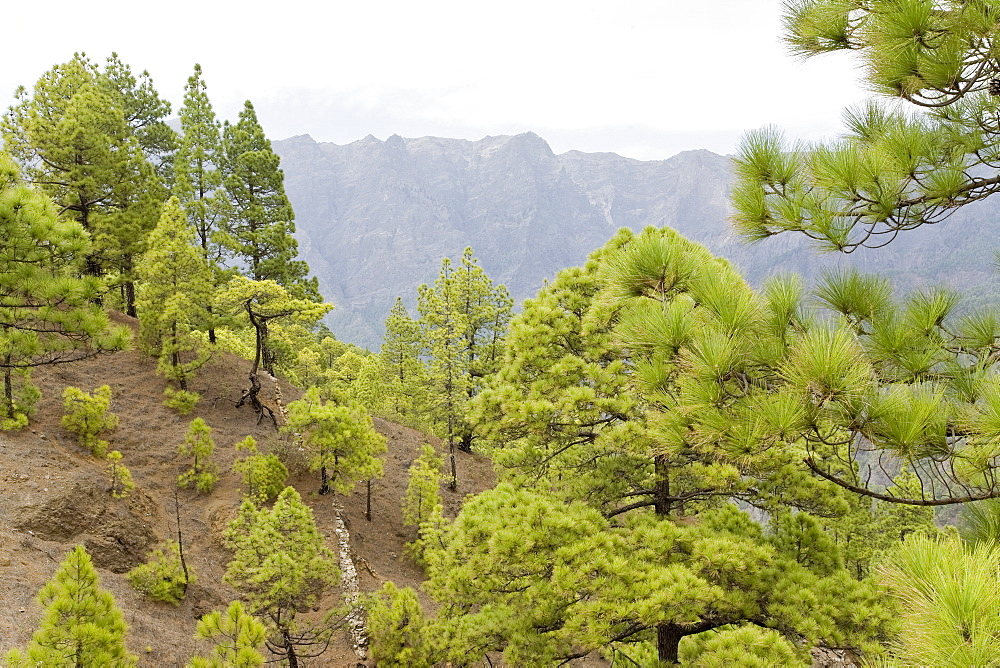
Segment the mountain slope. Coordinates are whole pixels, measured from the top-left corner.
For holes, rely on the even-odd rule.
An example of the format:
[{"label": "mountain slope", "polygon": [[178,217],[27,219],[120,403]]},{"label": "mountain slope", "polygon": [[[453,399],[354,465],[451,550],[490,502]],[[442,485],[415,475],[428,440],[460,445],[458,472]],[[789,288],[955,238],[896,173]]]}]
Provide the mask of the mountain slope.
[{"label": "mountain slope", "polygon": [[[269,422],[258,423],[252,408],[235,406],[246,381],[250,362],[219,352],[193,379],[192,388],[203,395],[193,414],[182,418],[162,405],[164,380],[155,373],[157,361],[133,349],[76,363],[39,368],[33,376],[44,397],[28,428],[17,432],[0,432],[0,597],[0,658],[13,647],[25,647],[38,623],[42,611],[35,598],[39,589],[53,574],[68,550],[78,543],[86,546],[98,568],[103,587],[112,592],[129,625],[128,649],[140,656],[140,666],[181,666],[196,652],[207,653],[207,644],[193,639],[197,620],[202,614],[225,607],[237,594],[221,580],[231,554],[223,547],[220,532],[237,511],[241,499],[238,476],[231,471],[237,441],[252,434],[264,451],[283,448]],[[363,592],[375,591],[389,578],[401,586],[414,586],[424,578],[421,569],[404,556],[404,543],[416,536],[402,524],[401,501],[406,489],[408,468],[430,436],[377,418],[374,424],[388,439],[384,478],[373,482],[373,522],[366,522],[364,484],[349,497],[318,496],[318,474],[308,473],[294,447],[283,449],[299,467],[290,479],[315,514],[317,525],[336,554],[337,538],[333,531],[336,503],[342,503]],[[128,583],[124,573],[146,559],[148,551],[162,541],[176,538],[175,483],[186,462],[177,456],[177,445],[183,442],[190,420],[200,416],[212,427],[221,479],[209,495],[183,490],[178,493],[180,521],[187,561],[198,577],[179,607],[143,599]],[[111,410],[120,417],[120,427],[107,437],[132,472],[138,489],[122,500],[107,494],[106,461],[94,459],[60,426],[63,387],[73,385],[89,391],[105,383],[113,389]],[[482,456],[459,453],[459,492],[441,491],[448,516],[454,516],[465,494],[477,492],[492,484],[492,465]],[[359,664],[344,633],[337,634],[334,648],[308,665],[339,666]],[[281,392],[286,402],[299,398],[301,391],[281,381]],[[324,608],[339,607],[343,600],[337,587],[324,600]],[[264,377],[263,401],[273,406],[273,384]],[[116,314],[117,321],[135,325],[135,321]]]},{"label": "mountain slope", "polygon": [[320,281],[323,295],[337,307],[328,319],[337,337],[376,349],[381,343],[383,321],[397,295],[413,306],[417,285],[435,279],[443,256],[457,257],[470,245],[492,279],[506,284],[517,302],[531,296],[561,268],[581,264],[589,252],[604,244],[618,227],[670,226],[735,262],[754,284],[776,271],[795,271],[812,277],[825,267],[854,264],[864,269],[885,271],[908,286],[944,281],[958,288],[974,288],[980,300],[992,294],[996,288],[990,246],[976,241],[995,238],[998,225],[989,203],[961,210],[952,220],[935,227],[904,234],[885,250],[859,252],[849,257],[837,255],[817,256],[802,236],[785,235],[748,247],[728,229],[731,160],[704,150],[685,152],[663,161],[640,161],[608,153],[567,152],[556,156],[541,137],[528,133],[473,141],[427,137],[407,140],[395,135],[383,142],[370,136],[347,145],[314,142],[307,134],[273,143],[286,175],[286,189],[295,209],[301,252]]}]

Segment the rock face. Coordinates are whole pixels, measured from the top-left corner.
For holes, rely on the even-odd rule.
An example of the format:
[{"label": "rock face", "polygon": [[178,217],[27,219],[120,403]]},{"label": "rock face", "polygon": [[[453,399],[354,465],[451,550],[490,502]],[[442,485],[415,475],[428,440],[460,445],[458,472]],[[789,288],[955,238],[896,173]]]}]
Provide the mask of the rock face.
[{"label": "rock face", "polygon": [[543,282],[564,267],[582,264],[588,253],[604,244],[619,227],[670,226],[737,264],[754,284],[777,271],[794,271],[813,277],[823,268],[847,263],[885,272],[911,287],[944,280],[958,288],[975,287],[980,301],[995,290],[991,243],[976,243],[977,239],[993,240],[998,225],[985,206],[964,210],[942,225],[905,234],[883,251],[860,251],[851,256],[816,256],[803,237],[786,235],[747,247],[727,227],[729,190],[732,180],[730,159],[704,150],[685,152],[664,161],[639,161],[608,153],[591,154],[572,151],[556,156],[545,141],[533,133],[471,141],[429,137],[406,139],[394,135],[383,142],[371,136],[347,145],[319,143],[304,135],[273,143],[285,170],[287,192],[296,212],[300,251],[320,280],[322,294],[336,306],[328,321],[338,338],[375,349],[380,345],[385,317],[397,295],[413,308],[417,285],[435,280],[443,256],[456,258],[470,245],[491,278],[507,285],[517,303],[537,293]]}]

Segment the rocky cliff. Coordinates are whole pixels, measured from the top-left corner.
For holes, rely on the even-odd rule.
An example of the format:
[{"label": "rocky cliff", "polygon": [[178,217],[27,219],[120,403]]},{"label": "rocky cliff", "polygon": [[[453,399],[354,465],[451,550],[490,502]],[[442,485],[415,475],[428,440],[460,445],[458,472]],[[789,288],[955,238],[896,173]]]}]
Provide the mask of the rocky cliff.
[{"label": "rocky cliff", "polygon": [[989,205],[970,207],[943,224],[903,235],[885,250],[817,256],[803,237],[786,235],[748,247],[727,228],[729,186],[732,180],[730,159],[702,150],[685,152],[663,161],[639,161],[608,153],[553,153],[545,140],[532,133],[471,141],[428,137],[407,139],[394,135],[383,142],[371,136],[347,145],[317,142],[306,135],[273,142],[286,176],[286,189],[296,211],[300,250],[320,281],[323,295],[336,306],[328,322],[339,338],[375,349],[381,344],[382,324],[397,295],[413,307],[417,285],[435,280],[443,256],[457,257],[470,245],[493,280],[506,284],[517,302],[531,296],[561,268],[582,263],[589,252],[605,243],[619,226],[640,229],[646,225],[669,225],[736,263],[754,284],[776,271],[795,271],[813,277],[824,267],[847,263],[884,272],[907,287],[942,282],[973,291],[972,301],[989,298],[995,291],[992,248],[998,225]]}]

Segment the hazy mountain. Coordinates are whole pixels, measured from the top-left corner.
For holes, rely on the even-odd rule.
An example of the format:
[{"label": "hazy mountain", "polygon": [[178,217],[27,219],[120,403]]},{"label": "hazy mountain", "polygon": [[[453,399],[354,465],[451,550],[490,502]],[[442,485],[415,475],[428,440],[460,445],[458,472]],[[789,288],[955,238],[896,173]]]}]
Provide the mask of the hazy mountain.
[{"label": "hazy mountain", "polygon": [[336,306],[328,322],[339,338],[376,349],[380,346],[384,320],[397,295],[413,308],[417,285],[435,280],[443,256],[458,258],[469,245],[494,281],[505,283],[518,302],[537,293],[544,280],[562,268],[583,263],[588,253],[606,242],[618,227],[670,226],[737,264],[754,284],[776,271],[796,271],[813,277],[823,267],[850,262],[867,269],[883,271],[909,288],[934,281],[972,289],[976,300],[995,291],[992,248],[998,224],[990,206],[969,207],[938,226],[904,234],[884,250],[817,256],[801,236],[785,235],[748,247],[728,229],[728,192],[732,179],[729,159],[704,150],[685,152],[663,161],[639,161],[609,153],[553,152],[543,139],[532,133],[471,141],[429,137],[406,139],[394,135],[383,142],[371,136],[347,145],[316,142],[307,135],[274,142],[286,175],[286,188],[296,212],[300,250],[319,279],[324,296]]}]

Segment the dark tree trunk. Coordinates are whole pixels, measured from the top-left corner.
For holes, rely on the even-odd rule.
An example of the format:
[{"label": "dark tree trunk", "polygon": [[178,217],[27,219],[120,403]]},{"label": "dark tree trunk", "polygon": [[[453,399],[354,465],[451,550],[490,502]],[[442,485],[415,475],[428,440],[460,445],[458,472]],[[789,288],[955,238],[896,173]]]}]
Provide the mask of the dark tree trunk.
[{"label": "dark tree trunk", "polygon": [[135,285],[133,281],[128,281],[124,283],[124,287],[126,307],[126,314],[131,317],[137,317],[137,313],[135,303]]},{"label": "dark tree trunk", "polygon": [[462,434],[461,440],[459,444],[459,449],[467,453],[471,453],[472,451],[473,433],[472,435],[471,431]]},{"label": "dark tree trunk", "polygon": [[7,417],[13,418],[13,390],[11,360],[11,356],[7,355],[5,359],[4,378],[4,402],[7,413]]},{"label": "dark tree trunk", "polygon": [[325,466],[321,466],[321,487],[318,494],[324,495],[329,493],[329,480],[327,470]]},{"label": "dark tree trunk", "polygon": [[175,486],[174,492],[175,508],[175,513],[177,529],[178,552],[184,579],[182,590],[182,599],[186,594],[190,580],[190,577],[184,553],[183,539],[180,520],[178,493]]},{"label": "dark tree trunk", "polygon": [[295,650],[295,645],[287,630],[282,630],[282,639],[284,643],[286,656],[289,668],[298,668],[298,662]]},{"label": "dark tree trunk", "polygon": [[664,624],[656,627],[657,635],[656,644],[658,657],[659,661],[669,665],[675,665],[679,663],[679,643],[683,636],[680,628],[672,624]]},{"label": "dark tree trunk", "polygon": [[655,455],[654,460],[654,506],[655,512],[658,517],[664,518],[670,515],[673,509],[670,497],[669,462],[667,455]]},{"label": "dark tree trunk", "polygon": [[372,522],[372,480],[368,479],[366,482],[367,489],[366,498],[366,513],[365,517],[368,522]]}]

